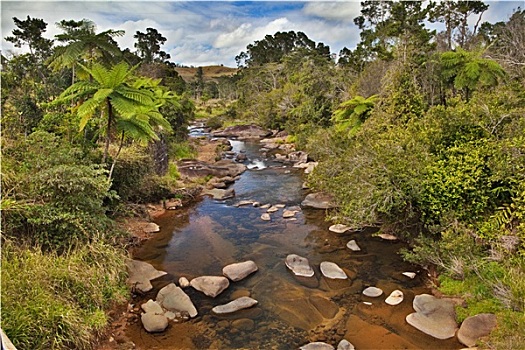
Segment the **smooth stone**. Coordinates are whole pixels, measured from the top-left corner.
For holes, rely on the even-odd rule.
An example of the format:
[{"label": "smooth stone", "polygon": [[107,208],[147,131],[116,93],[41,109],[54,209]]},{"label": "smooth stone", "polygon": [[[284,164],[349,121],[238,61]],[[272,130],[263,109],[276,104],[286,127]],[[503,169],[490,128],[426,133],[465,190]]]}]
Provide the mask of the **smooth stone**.
[{"label": "smooth stone", "polygon": [[261,205],[260,208],[263,209],[267,209],[271,207],[271,205],[269,204],[263,204],[265,205]]},{"label": "smooth stone", "polygon": [[169,319],[167,320],[174,320],[176,318],[176,314],[175,313],[171,311],[168,311],[163,314]]},{"label": "smooth stone", "polygon": [[141,320],[144,327],[148,332],[152,333],[159,332],[163,332],[167,328],[168,324],[168,319],[166,316],[153,313],[145,313],[141,315]]},{"label": "smooth stone", "polygon": [[244,331],[250,331],[254,329],[255,327],[255,323],[253,320],[245,318],[241,318],[241,319],[234,320],[231,324],[233,328]]},{"label": "smooth stone", "polygon": [[273,206],[267,209],[267,213],[273,213],[278,211],[280,209],[276,206]]},{"label": "smooth stone", "polygon": [[150,264],[142,261],[134,260],[128,260],[126,263],[128,270],[129,276],[127,282],[131,286],[142,292],[146,292],[150,291],[153,287],[150,281],[157,278],[167,274],[166,272],[157,270]]},{"label": "smooth stone", "polygon": [[261,215],[261,219],[265,221],[270,221],[271,219],[271,218],[270,214],[266,213],[264,213]]},{"label": "smooth stone", "polygon": [[257,202],[253,202],[252,206],[255,207],[260,207],[261,205],[261,203],[256,201]]},{"label": "smooth stone", "polygon": [[332,262],[327,262],[325,261],[320,263],[320,269],[323,275],[328,278],[333,279],[346,279],[348,278],[345,272],[336,264]]},{"label": "smooth stone", "polygon": [[382,295],[383,293],[383,292],[380,288],[374,287],[369,287],[362,291],[362,293],[366,296],[371,297],[378,297]]},{"label": "smooth stone", "polygon": [[368,306],[374,305],[370,302],[363,302],[363,304],[367,305]]},{"label": "smooth stone", "polygon": [[278,204],[274,205],[274,206],[280,209],[285,207],[287,205],[283,204]]},{"label": "smooth stone", "polygon": [[355,349],[354,345],[350,343],[350,342],[345,339],[342,339],[339,343],[337,347],[337,350],[355,350]]},{"label": "smooth stone", "polygon": [[412,272],[404,272],[401,274],[409,278],[414,279],[416,277],[416,273]]},{"label": "smooth stone", "polygon": [[284,210],[283,213],[283,218],[290,218],[294,217],[297,212],[298,211],[292,210]]},{"label": "smooth stone", "polygon": [[166,309],[170,311],[177,312],[182,312],[184,311],[188,313],[191,318],[195,317],[198,313],[193,303],[190,298],[181,288],[176,286],[175,284],[171,283],[166,286],[159,291],[157,295],[156,302]]},{"label": "smooth stone", "polygon": [[357,244],[355,240],[350,240],[346,245],[346,247],[353,251],[360,251],[361,249]]},{"label": "smooth stone", "polygon": [[404,297],[403,292],[399,290],[394,290],[387,298],[385,301],[388,305],[397,305],[401,303],[403,301]]},{"label": "smooth stone", "polygon": [[328,195],[321,193],[309,193],[302,202],[301,205],[304,207],[310,207],[318,209],[329,209],[334,208],[336,207],[331,197]]},{"label": "smooth stone", "polygon": [[224,276],[228,277],[231,281],[239,281],[245,278],[249,275],[257,271],[258,269],[257,265],[253,261],[249,260],[244,262],[236,263],[225,266],[222,271]]},{"label": "smooth stone", "polygon": [[237,208],[238,207],[249,205],[251,205],[255,202],[248,200],[243,200],[236,204]]},{"label": "smooth stone", "polygon": [[399,239],[395,236],[391,234],[385,233],[380,233],[375,236],[379,237],[384,240],[391,241],[395,241]]},{"label": "smooth stone", "polygon": [[190,285],[194,288],[202,292],[206,295],[211,297],[215,297],[225,290],[229,285],[229,281],[226,277],[220,276],[202,276],[194,278],[190,281]]},{"label": "smooth stone", "polygon": [[232,198],[236,195],[234,189],[212,189],[210,190],[206,189],[201,192],[201,195],[211,195],[214,199],[218,200],[222,200]]},{"label": "smooth stone", "polygon": [[334,348],[332,345],[322,342],[313,342],[308,344],[307,344],[300,347],[299,349],[302,350],[334,350]]},{"label": "smooth stone", "polygon": [[477,341],[482,337],[489,335],[492,330],[496,327],[497,323],[497,319],[495,315],[490,313],[484,313],[473,316],[468,317],[464,320],[459,329],[457,333],[457,337],[460,342],[465,345],[469,347],[475,346]]},{"label": "smooth stone", "polygon": [[291,254],[286,257],[285,263],[288,268],[297,276],[310,277],[314,276],[314,271],[309,264],[308,259],[302,257],[295,254]]},{"label": "smooth stone", "polygon": [[329,231],[332,232],[340,234],[344,233],[351,229],[351,227],[341,224],[334,224],[329,227]]},{"label": "smooth stone", "polygon": [[160,227],[156,223],[150,222],[143,228],[143,231],[146,233],[155,233],[160,231]]},{"label": "smooth stone", "polygon": [[164,314],[164,311],[161,306],[156,302],[151,299],[150,298],[147,302],[141,305],[142,310],[146,313],[163,314]]},{"label": "smooth stone", "polygon": [[215,314],[226,314],[235,312],[240,310],[249,308],[257,304],[258,301],[249,297],[241,297],[226,304],[222,305],[215,306],[212,310]]},{"label": "smooth stone", "polygon": [[189,280],[185,277],[180,277],[179,280],[179,284],[181,288],[186,288],[190,286],[190,284]]},{"label": "smooth stone", "polygon": [[455,312],[454,305],[451,301],[440,299],[428,294],[422,294],[415,297],[413,303],[413,307],[416,312],[409,314],[406,318],[407,323],[419,330],[438,339],[446,339],[454,337],[457,329],[457,325],[455,319]]}]

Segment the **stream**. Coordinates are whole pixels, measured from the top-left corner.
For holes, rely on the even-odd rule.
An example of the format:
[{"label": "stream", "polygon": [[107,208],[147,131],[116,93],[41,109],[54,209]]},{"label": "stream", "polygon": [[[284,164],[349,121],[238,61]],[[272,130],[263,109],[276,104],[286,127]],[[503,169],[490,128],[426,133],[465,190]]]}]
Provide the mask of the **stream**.
[{"label": "stream", "polygon": [[[206,196],[187,208],[168,211],[156,221],[162,229],[136,251],[134,258],[145,261],[169,274],[153,281],[154,290],[134,301],[138,304],[154,298],[159,289],[183,276],[189,279],[205,275],[221,276],[223,266],[252,259],[258,266],[257,272],[238,282],[231,282],[229,288],[213,299],[190,287],[185,289],[198,310],[198,316],[185,322],[171,323],[165,332],[156,334],[147,333],[138,322],[128,327],[127,334],[139,349],[231,349],[235,348],[258,349],[296,349],[312,341],[323,341],[336,347],[341,339],[347,339],[358,349],[462,349],[456,339],[438,340],[417,330],[406,323],[405,317],[413,311],[412,302],[415,295],[430,292],[425,285],[426,275],[415,266],[403,261],[397,251],[406,245],[400,242],[383,240],[373,235],[373,229],[341,234],[329,232],[324,210],[301,208],[300,204],[309,192],[301,187],[305,179],[304,170],[283,165],[265,157],[260,151],[261,145],[257,142],[230,141],[235,153],[246,152],[248,168],[232,186],[236,194],[234,198],[218,201]],[[214,306],[227,303],[240,296],[250,296],[258,301],[257,306],[226,316],[216,316],[210,312]],[[294,276],[286,267],[284,262],[288,254],[296,254],[308,259],[315,272],[315,277],[301,279]],[[324,261],[336,262],[350,278],[346,280],[329,280],[322,276],[318,266]],[[242,200],[258,201],[262,204],[281,204],[286,206],[271,214],[271,221],[263,221],[260,216],[267,210],[251,205],[235,206]],[[395,307],[387,304],[383,301],[395,288],[404,291],[404,301]],[[368,285],[383,289],[384,294],[377,298],[366,297],[361,293]],[[293,218],[283,219],[283,210],[295,206],[299,211]],[[345,246],[353,238],[362,250],[355,253]],[[401,274],[405,271],[418,273],[413,280]]]}]

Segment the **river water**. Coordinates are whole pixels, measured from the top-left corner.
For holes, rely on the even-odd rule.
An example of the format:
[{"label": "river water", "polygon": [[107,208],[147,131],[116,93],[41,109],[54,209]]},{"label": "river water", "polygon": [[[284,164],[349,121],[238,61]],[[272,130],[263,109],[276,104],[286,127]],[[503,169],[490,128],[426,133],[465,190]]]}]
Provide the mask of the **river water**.
[{"label": "river water", "polygon": [[[139,349],[177,349],[182,348],[205,349],[228,349],[235,348],[258,349],[295,349],[312,341],[323,341],[336,346],[341,339],[347,339],[359,349],[458,349],[462,347],[455,339],[443,341],[435,339],[415,329],[406,323],[405,318],[412,311],[412,302],[415,295],[430,292],[425,286],[425,277],[417,267],[402,261],[398,253],[404,243],[387,241],[373,236],[373,230],[338,234],[329,232],[324,211],[298,207],[308,192],[302,188],[304,177],[303,170],[285,166],[263,157],[259,150],[261,144],[231,141],[235,152],[245,152],[248,157],[248,170],[232,185],[236,194],[234,198],[223,201],[204,198],[188,208],[168,212],[157,220],[162,230],[135,252],[135,258],[146,261],[169,274],[154,282],[154,290],[143,297],[137,304],[155,297],[157,291],[168,283],[175,282],[183,275],[189,279],[204,275],[222,275],[222,268],[231,263],[253,260],[260,270],[241,281],[230,283],[229,288],[215,298],[210,298],[191,288],[185,289],[200,313],[197,317],[182,323],[172,323],[163,334],[148,334],[138,323],[130,326],[127,333]],[[238,312],[228,317],[217,317],[211,313],[211,308],[247,294],[259,302],[256,307]],[[308,258],[315,271],[315,277],[303,279],[296,278],[287,270],[284,261],[288,254],[296,254]],[[291,220],[282,218],[283,208],[271,215],[271,221],[263,221],[260,217],[266,210],[251,205],[235,206],[242,200],[251,200],[266,204],[280,204],[300,210]],[[324,261],[336,262],[350,276],[349,280],[335,282],[322,277],[318,266]],[[401,304],[396,306],[387,305],[383,300],[395,289],[401,289],[406,297]],[[367,298],[360,292],[369,285],[382,288],[385,294],[377,298]],[[346,247],[346,242],[354,238],[362,250],[354,253]],[[401,275],[406,271],[418,272],[417,278],[411,279]]]}]

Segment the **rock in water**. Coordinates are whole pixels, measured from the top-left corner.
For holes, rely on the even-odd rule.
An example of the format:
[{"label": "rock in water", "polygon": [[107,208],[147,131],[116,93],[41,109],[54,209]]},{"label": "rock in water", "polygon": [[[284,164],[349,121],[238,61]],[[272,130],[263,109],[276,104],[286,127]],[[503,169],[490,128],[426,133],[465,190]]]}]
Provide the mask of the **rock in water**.
[{"label": "rock in water", "polygon": [[158,332],[163,332],[167,328],[168,324],[168,320],[166,316],[153,313],[144,313],[141,317],[142,324],[146,330],[151,333]]},{"label": "rock in water", "polygon": [[399,290],[394,290],[385,301],[387,304],[392,305],[397,305],[401,303],[403,301],[404,297],[403,292]]},{"label": "rock in water", "polygon": [[401,274],[411,279],[414,279],[416,275],[416,273],[412,272],[404,272]]},{"label": "rock in water", "polygon": [[322,342],[314,342],[307,344],[300,347],[300,350],[334,350],[334,348],[332,345]]},{"label": "rock in water", "polygon": [[336,207],[331,197],[325,194],[321,193],[310,193],[312,194],[308,194],[301,204],[302,206],[306,207],[310,207],[318,209],[329,209],[334,208]]},{"label": "rock in water", "polygon": [[366,296],[371,297],[378,297],[383,294],[383,292],[380,288],[374,287],[369,287],[362,291],[362,293]]},{"label": "rock in water", "polygon": [[215,297],[225,290],[229,285],[229,281],[226,277],[220,276],[203,276],[192,279],[189,284],[194,288],[202,292],[206,295],[211,297]]},{"label": "rock in water", "polygon": [[215,306],[212,310],[215,314],[226,314],[235,312],[244,309],[249,308],[257,304],[257,300],[253,299],[249,297],[240,297],[226,304],[222,305]]},{"label": "rock in water", "polygon": [[157,270],[150,264],[142,261],[134,260],[130,260],[126,262],[128,270],[129,276],[128,280],[128,284],[140,291],[145,292],[150,291],[153,287],[150,281],[157,278],[167,274],[166,272]]},{"label": "rock in water", "polygon": [[171,283],[163,288],[158,292],[156,300],[161,306],[170,311],[179,312],[187,311],[190,317],[194,317],[198,314],[196,309],[193,303],[189,297],[182,289]]},{"label": "rock in water", "polygon": [[333,279],[346,279],[348,278],[345,272],[336,264],[332,262],[322,262],[320,265],[320,269],[323,275],[328,278]]},{"label": "rock in water", "polygon": [[353,251],[360,251],[361,249],[357,244],[355,240],[352,240],[348,242],[346,246]]},{"label": "rock in water", "polygon": [[310,277],[314,276],[314,271],[309,264],[308,259],[302,257],[295,254],[291,254],[287,256],[285,262],[286,266],[297,276]]},{"label": "rock in water", "polygon": [[233,281],[237,281],[241,280],[245,278],[249,275],[257,271],[258,269],[257,265],[253,261],[249,260],[247,261],[238,263],[230,264],[223,268],[223,275],[227,277]]},{"label": "rock in water", "polygon": [[355,350],[355,349],[354,345],[350,343],[350,342],[345,339],[344,339],[340,341],[338,345],[337,350]]},{"label": "rock in water", "polygon": [[490,313],[483,313],[485,314],[480,314],[466,318],[461,325],[457,335],[458,340],[463,344],[469,347],[473,347],[479,338],[489,335],[491,331],[495,328],[497,324],[497,320],[495,315]]},{"label": "rock in water", "polygon": [[332,232],[340,234],[344,233],[351,229],[351,227],[341,224],[334,224],[329,227],[329,231]]},{"label": "rock in water", "polygon": [[265,221],[270,221],[271,219],[270,214],[266,213],[264,213],[261,215],[261,219]]},{"label": "rock in water", "polygon": [[143,231],[146,233],[155,233],[160,231],[160,227],[156,223],[150,222],[143,228]]},{"label": "rock in water", "polygon": [[453,337],[457,329],[457,325],[455,319],[455,315],[454,304],[450,301],[439,299],[431,295],[425,294],[415,296],[413,303],[413,307],[416,312],[410,314],[406,317],[406,321],[415,328],[438,339],[447,339]]},{"label": "rock in water", "polygon": [[190,286],[190,284],[187,278],[185,277],[180,277],[179,280],[179,284],[181,288],[186,288]]},{"label": "rock in water", "polygon": [[141,305],[142,310],[146,313],[163,314],[164,314],[164,311],[160,305],[156,302],[151,299],[150,298],[147,302]]}]

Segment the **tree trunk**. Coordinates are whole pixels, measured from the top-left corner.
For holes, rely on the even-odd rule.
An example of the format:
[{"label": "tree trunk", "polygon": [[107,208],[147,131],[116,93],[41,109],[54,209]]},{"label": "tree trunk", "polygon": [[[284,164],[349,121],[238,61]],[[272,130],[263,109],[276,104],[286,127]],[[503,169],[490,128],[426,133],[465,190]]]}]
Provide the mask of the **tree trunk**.
[{"label": "tree trunk", "polygon": [[110,141],[110,134],[111,136],[110,130],[112,122],[113,117],[113,113],[110,99],[108,97],[107,100],[108,118],[107,122],[106,139],[105,149],[102,161],[102,163],[105,163],[107,159],[109,149]]},{"label": "tree trunk", "polygon": [[124,131],[122,131],[120,144],[119,147],[119,148],[113,160],[108,177],[108,182],[111,182],[112,176],[117,159],[120,153],[123,146],[124,140],[124,135],[125,137]]}]

